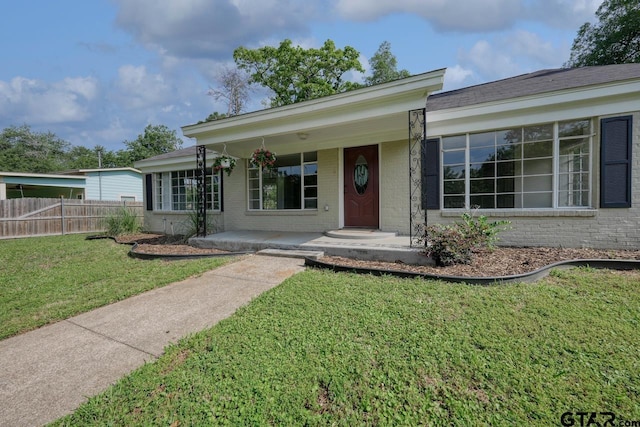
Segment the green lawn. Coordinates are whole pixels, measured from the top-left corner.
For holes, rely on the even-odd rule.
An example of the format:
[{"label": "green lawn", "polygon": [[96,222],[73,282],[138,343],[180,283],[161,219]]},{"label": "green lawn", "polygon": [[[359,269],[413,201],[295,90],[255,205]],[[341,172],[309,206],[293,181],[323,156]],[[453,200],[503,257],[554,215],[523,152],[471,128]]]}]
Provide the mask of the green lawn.
[{"label": "green lawn", "polygon": [[176,261],[142,260],[131,258],[127,254],[131,246],[118,244],[109,239],[95,240],[85,240],[86,235],[67,235],[63,236],[41,237],[10,240],[0,240],[0,339],[36,328],[45,324],[68,318],[76,314],[120,300],[136,294],[199,274],[227,262],[227,258]]},{"label": "green lawn", "polygon": [[[74,414],[55,422],[59,425],[346,425],[560,425],[560,416],[567,411],[612,412],[620,419],[640,421],[640,273],[623,274],[585,269],[555,272],[540,283],[481,287],[334,273],[310,270],[292,277],[214,327],[187,338],[172,347],[158,361],[145,365],[78,409]],[[597,420],[602,423],[607,419],[599,414]]]}]

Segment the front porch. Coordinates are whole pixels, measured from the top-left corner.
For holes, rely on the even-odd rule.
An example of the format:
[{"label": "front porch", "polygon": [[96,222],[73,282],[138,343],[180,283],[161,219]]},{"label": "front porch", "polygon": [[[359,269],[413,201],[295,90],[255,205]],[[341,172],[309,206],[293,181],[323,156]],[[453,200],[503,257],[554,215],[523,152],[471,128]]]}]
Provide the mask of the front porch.
[{"label": "front porch", "polygon": [[431,259],[423,254],[419,247],[410,247],[410,236],[399,236],[394,233],[390,233],[368,230],[357,230],[343,229],[320,233],[244,230],[234,231],[227,231],[202,237],[191,238],[189,242],[193,246],[205,248],[215,248],[232,251],[258,251],[271,249],[287,251],[321,252],[326,255],[346,257],[364,260],[394,262],[427,265],[432,263]]}]

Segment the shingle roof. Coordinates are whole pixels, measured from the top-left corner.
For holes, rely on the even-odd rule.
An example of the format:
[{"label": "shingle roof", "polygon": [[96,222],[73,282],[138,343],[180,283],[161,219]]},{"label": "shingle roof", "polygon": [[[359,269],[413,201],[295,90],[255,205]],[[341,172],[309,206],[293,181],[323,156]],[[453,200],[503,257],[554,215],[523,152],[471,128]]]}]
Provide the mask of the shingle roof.
[{"label": "shingle roof", "polygon": [[428,97],[426,111],[435,111],[472,105],[557,91],[632,79],[640,79],[640,64],[619,64],[614,65],[542,70],[488,83],[435,94]]}]

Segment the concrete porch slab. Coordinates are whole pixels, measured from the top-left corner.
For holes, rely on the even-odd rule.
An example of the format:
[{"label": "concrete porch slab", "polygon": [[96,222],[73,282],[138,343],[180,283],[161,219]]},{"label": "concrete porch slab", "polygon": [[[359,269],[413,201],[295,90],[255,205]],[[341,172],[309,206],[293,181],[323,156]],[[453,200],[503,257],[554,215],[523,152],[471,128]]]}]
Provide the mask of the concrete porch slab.
[{"label": "concrete porch slab", "polygon": [[411,248],[409,236],[398,236],[392,233],[388,236],[373,239],[369,238],[340,238],[328,236],[321,233],[291,232],[279,232],[255,230],[240,230],[236,231],[227,231],[200,238],[190,238],[189,243],[194,246],[205,248],[216,248],[231,251],[259,251],[267,249],[315,251],[321,251],[330,256],[339,256],[365,260],[393,262],[400,262],[408,264],[431,265],[433,261],[424,255],[419,248]]}]

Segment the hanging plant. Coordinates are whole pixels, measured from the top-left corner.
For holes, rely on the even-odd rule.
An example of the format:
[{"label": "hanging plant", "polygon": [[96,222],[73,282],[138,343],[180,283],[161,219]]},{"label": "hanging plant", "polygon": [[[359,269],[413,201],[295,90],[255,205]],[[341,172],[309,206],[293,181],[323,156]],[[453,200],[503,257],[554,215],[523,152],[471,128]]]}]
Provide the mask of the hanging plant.
[{"label": "hanging plant", "polygon": [[213,165],[213,169],[214,173],[218,173],[219,171],[223,171],[229,176],[235,167],[238,160],[230,156],[222,155],[215,159]]},{"label": "hanging plant", "polygon": [[276,154],[266,149],[264,145],[264,139],[262,145],[262,146],[254,151],[251,156],[250,161],[251,165],[258,168],[264,169],[271,170],[275,169]]},{"label": "hanging plant", "polygon": [[225,145],[222,153],[214,160],[213,165],[213,172],[218,173],[219,171],[223,171],[229,176],[235,167],[237,162],[235,158],[228,155],[226,151],[226,145]]}]

